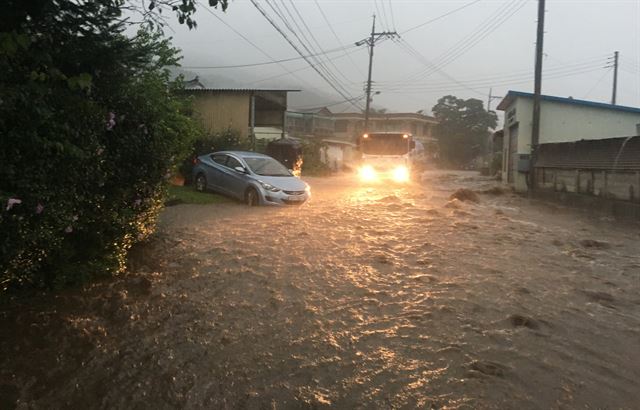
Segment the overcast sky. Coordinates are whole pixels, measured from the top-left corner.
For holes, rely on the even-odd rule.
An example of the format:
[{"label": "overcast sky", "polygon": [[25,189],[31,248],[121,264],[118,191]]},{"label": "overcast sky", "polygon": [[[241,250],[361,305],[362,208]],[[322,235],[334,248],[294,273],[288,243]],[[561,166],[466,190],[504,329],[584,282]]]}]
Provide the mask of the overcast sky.
[{"label": "overcast sky", "polygon": [[[451,94],[464,98],[478,98],[486,102],[491,88],[494,96],[502,96],[509,90],[532,91],[537,11],[537,0],[463,0],[459,1],[401,0],[258,0],[258,4],[304,54],[330,52],[318,57],[323,63],[313,62],[329,81],[325,81],[303,58],[275,64],[239,68],[189,69],[202,75],[218,75],[221,79],[207,86],[226,86],[227,79],[233,79],[233,86],[299,88],[322,94],[323,103],[331,104],[352,97],[362,107],[368,60],[367,46],[355,47],[353,43],[370,36],[372,15],[376,14],[376,31],[397,31],[401,37],[377,41],[375,49],[373,71],[374,90],[381,93],[374,96],[374,105],[396,112],[415,112],[423,108],[427,114],[441,96]],[[640,0],[608,0],[604,1],[548,0],[546,7],[544,49],[543,93],[606,102],[611,100],[613,71],[610,67],[614,51],[619,51],[618,105],[640,106]],[[249,0],[231,0],[227,11],[200,8],[196,15],[198,28],[192,31],[172,20],[167,34],[173,36],[175,45],[184,51],[183,67],[251,64],[300,57],[294,49]],[[354,106],[335,105],[336,111],[357,110]],[[283,15],[291,30],[287,27],[278,14]],[[494,109],[499,100],[491,102]]]}]

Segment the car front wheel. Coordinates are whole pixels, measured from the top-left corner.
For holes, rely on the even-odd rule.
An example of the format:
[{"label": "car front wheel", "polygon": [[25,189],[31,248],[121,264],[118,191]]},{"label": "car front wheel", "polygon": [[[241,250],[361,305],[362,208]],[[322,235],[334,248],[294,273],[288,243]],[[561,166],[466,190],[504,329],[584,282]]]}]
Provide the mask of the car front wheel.
[{"label": "car front wheel", "polygon": [[249,188],[249,189],[246,194],[246,204],[249,206],[255,206],[259,205],[259,195],[257,191],[253,188]]},{"label": "car front wheel", "polygon": [[206,178],[203,174],[199,174],[196,176],[195,183],[195,189],[200,192],[204,192],[206,189],[207,184],[206,182]]}]

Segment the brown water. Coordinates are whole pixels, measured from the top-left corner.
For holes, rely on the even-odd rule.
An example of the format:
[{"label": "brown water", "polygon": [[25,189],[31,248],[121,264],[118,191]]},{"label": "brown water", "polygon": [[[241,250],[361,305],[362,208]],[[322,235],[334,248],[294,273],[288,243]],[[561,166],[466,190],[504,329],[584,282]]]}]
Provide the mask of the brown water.
[{"label": "brown water", "polygon": [[233,203],[207,206],[182,205],[166,209],[157,239],[134,253],[131,275],[73,291],[16,300],[3,306],[0,318],[0,406],[17,404],[19,408],[325,408],[640,408],[640,232],[637,226],[624,226],[559,207],[535,203],[513,195],[480,194],[480,203],[448,201],[448,196],[461,186],[483,191],[495,183],[466,173],[430,172],[420,187],[361,187],[344,177],[310,180],[315,198],[302,208],[254,209]]}]

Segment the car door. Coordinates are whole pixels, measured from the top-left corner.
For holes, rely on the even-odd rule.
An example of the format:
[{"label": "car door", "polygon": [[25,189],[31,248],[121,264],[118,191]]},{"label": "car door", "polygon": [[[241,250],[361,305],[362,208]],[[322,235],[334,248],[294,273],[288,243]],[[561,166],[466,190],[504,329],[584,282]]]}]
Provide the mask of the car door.
[{"label": "car door", "polygon": [[228,193],[224,187],[225,165],[227,161],[228,155],[224,154],[211,154],[211,159],[214,163],[208,168],[207,176],[206,174],[208,188],[222,193]]},{"label": "car door", "polygon": [[235,170],[236,167],[246,168],[239,159],[231,155],[228,155],[225,172],[223,179],[225,188],[229,194],[241,200],[244,198],[244,194],[247,184],[247,177],[246,173]]}]

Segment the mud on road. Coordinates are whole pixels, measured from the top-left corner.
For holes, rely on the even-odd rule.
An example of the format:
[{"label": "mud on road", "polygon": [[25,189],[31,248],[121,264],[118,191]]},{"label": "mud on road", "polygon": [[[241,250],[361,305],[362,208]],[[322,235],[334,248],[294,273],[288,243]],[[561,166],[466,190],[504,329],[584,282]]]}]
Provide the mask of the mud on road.
[{"label": "mud on road", "polygon": [[[255,209],[236,204],[174,206],[165,210],[157,238],[133,252],[130,274],[75,290],[8,300],[0,310],[0,408],[245,408],[254,409],[309,408],[638,408],[640,398],[640,235],[637,226],[624,226],[555,206],[537,203],[494,188],[495,182],[467,173],[430,172],[419,187],[360,187],[345,177],[310,180],[315,198],[302,208]],[[458,188],[473,189],[476,201],[467,194],[448,199]]]}]

